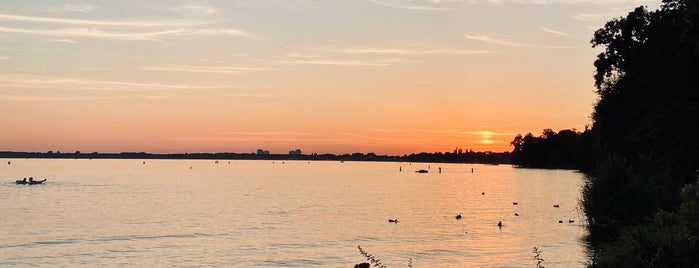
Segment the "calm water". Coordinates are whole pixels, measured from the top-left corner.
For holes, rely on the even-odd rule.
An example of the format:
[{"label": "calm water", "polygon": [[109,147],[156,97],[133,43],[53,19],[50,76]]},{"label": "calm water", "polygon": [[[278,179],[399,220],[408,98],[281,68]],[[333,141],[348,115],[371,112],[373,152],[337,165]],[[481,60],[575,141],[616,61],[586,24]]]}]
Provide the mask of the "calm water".
[{"label": "calm water", "polygon": [[[534,267],[532,247],[540,247],[545,267],[582,267],[585,260],[584,229],[578,203],[583,175],[572,171],[515,169],[509,166],[451,164],[271,161],[229,161],[161,160],[102,160],[54,160],[4,159],[0,170],[0,266],[11,267],[346,267],[365,261],[357,246],[377,256],[387,267],[406,267],[411,257],[414,267]],[[14,180],[30,176],[49,179],[44,185],[15,185]],[[427,168],[429,164],[430,174],[419,174],[411,171]],[[399,224],[387,223],[389,218],[399,218]],[[460,220],[453,218],[458,212],[464,217]],[[500,219],[504,225],[501,230],[496,225]]]}]

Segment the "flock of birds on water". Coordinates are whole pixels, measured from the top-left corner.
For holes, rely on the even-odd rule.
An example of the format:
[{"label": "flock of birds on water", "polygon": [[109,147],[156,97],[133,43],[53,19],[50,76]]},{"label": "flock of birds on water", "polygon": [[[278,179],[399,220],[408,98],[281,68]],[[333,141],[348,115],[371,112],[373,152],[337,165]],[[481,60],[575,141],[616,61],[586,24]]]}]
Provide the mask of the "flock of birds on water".
[{"label": "flock of birds on water", "polygon": [[[27,183],[25,177],[25,181],[17,180],[16,183],[19,184],[38,184],[42,183],[47,180],[45,179],[41,181],[32,181],[31,183]],[[396,223],[396,224],[400,221],[396,218],[392,218],[394,219],[388,219],[389,224],[390,223]],[[458,213],[455,217],[456,220],[460,220],[462,219],[462,215]],[[497,226],[502,229],[503,225],[502,221],[498,221]],[[417,173],[426,173],[429,171],[425,170],[418,170]],[[554,204],[553,207],[556,208],[560,208],[560,204]],[[576,222],[572,219],[568,219],[568,223],[572,223]],[[515,212],[513,216],[520,216],[520,214]],[[518,202],[512,202],[513,205],[518,205]],[[559,219],[558,223],[563,223],[564,221]],[[7,165],[11,165],[11,161],[8,161]],[[145,165],[147,161],[143,161],[142,164]],[[215,164],[219,164],[219,161],[215,161]],[[441,167],[439,167],[439,173],[441,173]],[[480,194],[485,195],[485,191]],[[400,171],[402,171],[402,167],[400,167]],[[472,168],[470,172],[474,172]],[[192,169],[191,165],[189,168]],[[230,161],[227,163],[230,164]],[[286,162],[282,162],[283,164]]]},{"label": "flock of birds on water", "polygon": [[[400,221],[396,218],[392,218],[394,219],[388,219],[388,222],[391,223],[397,223]],[[463,217],[460,213],[455,216],[456,221],[457,220],[461,220]],[[502,221],[498,221],[497,226],[502,229],[503,225]],[[553,207],[556,208],[560,208],[560,205],[558,204],[554,204]],[[568,223],[572,223],[576,222],[572,219],[570,219],[569,218]],[[517,205],[520,203],[516,202],[512,202],[513,205]],[[515,211],[514,216],[520,216],[518,212],[517,214]],[[562,223],[564,222],[563,220],[559,220],[558,223]],[[480,194],[485,195],[485,191]]]}]

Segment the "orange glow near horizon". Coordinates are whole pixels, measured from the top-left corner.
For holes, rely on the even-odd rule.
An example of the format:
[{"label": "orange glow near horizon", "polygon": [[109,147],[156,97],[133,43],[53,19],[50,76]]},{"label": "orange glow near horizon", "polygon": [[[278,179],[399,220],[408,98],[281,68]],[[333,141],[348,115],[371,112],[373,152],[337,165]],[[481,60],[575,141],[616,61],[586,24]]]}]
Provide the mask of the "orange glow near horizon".
[{"label": "orange glow near horizon", "polygon": [[[589,5],[588,1],[548,1],[544,4],[525,1],[494,3],[487,1],[397,1],[385,6],[373,1],[310,1],[284,1],[242,5],[231,2],[152,1],[132,5],[116,1],[76,8],[29,0],[0,8],[0,151],[58,151],[105,152],[142,151],[158,153],[195,152],[250,152],[261,148],[277,154],[300,148],[306,153],[350,153],[357,152],[396,155],[424,152],[449,152],[457,148],[476,151],[512,151],[509,143],[517,133],[540,133],[542,129],[581,129],[589,123],[595,97],[592,75],[596,52],[587,42],[612,12],[629,9],[632,1],[613,1]],[[517,18],[498,15],[524,11]],[[478,26],[483,21],[493,22],[486,28]]]}]

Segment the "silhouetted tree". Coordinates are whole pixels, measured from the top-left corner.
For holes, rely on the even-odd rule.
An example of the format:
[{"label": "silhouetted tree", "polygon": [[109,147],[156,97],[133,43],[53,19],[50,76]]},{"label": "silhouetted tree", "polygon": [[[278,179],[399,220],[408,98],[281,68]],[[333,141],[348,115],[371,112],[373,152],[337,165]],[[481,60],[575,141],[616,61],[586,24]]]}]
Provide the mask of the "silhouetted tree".
[{"label": "silhouetted tree", "polygon": [[517,166],[533,168],[557,168],[586,170],[591,167],[591,155],[592,141],[589,137],[590,131],[586,128],[585,132],[578,132],[574,130],[561,130],[558,133],[550,129],[544,129],[542,133],[539,137],[534,137],[530,132],[524,136],[518,134],[510,143],[514,148],[512,152],[512,163]]},{"label": "silhouetted tree", "polygon": [[[691,267],[699,262],[697,254],[684,254],[688,252],[699,252],[698,243],[687,245],[687,239],[698,236],[696,232],[688,231],[697,226],[687,216],[697,212],[696,200],[683,201],[679,194],[681,186],[696,182],[695,172],[699,167],[699,141],[696,137],[699,124],[699,36],[697,32],[698,0],[664,0],[660,10],[650,12],[644,7],[637,7],[625,17],[614,19],[595,32],[591,45],[605,48],[594,63],[596,70],[594,77],[599,100],[594,109],[594,132],[599,139],[595,170],[584,190],[583,202],[594,244],[603,249],[596,264],[609,267],[632,267],[645,266],[668,267]],[[681,207],[693,208],[689,214],[673,214]]]}]

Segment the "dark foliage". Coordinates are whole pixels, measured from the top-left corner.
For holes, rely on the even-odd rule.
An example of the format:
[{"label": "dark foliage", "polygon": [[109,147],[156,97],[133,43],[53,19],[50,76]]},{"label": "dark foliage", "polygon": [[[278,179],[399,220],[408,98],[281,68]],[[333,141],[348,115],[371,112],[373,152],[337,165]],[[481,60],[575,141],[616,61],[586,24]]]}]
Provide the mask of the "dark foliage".
[{"label": "dark foliage", "polygon": [[518,134],[510,144],[514,147],[512,154],[512,163],[517,166],[531,168],[551,168],[568,169],[589,170],[592,166],[591,158],[594,139],[591,131],[587,129],[583,132],[578,132],[574,130],[562,130],[557,133],[550,129],[545,129],[540,137],[534,137],[530,132],[524,136]]},{"label": "dark foliage", "polygon": [[[664,0],[660,10],[651,11],[639,6],[625,17],[612,20],[596,32],[591,42],[593,46],[606,48],[595,61],[596,72],[594,76],[599,98],[593,113],[593,131],[598,139],[595,151],[595,166],[583,193],[583,204],[589,223],[591,243],[596,254],[590,266],[611,267],[697,267],[699,250],[697,220],[699,212],[696,187],[699,164],[699,140],[696,136],[699,123],[699,39],[697,28],[699,0]],[[680,194],[681,189],[690,193]]]}]

